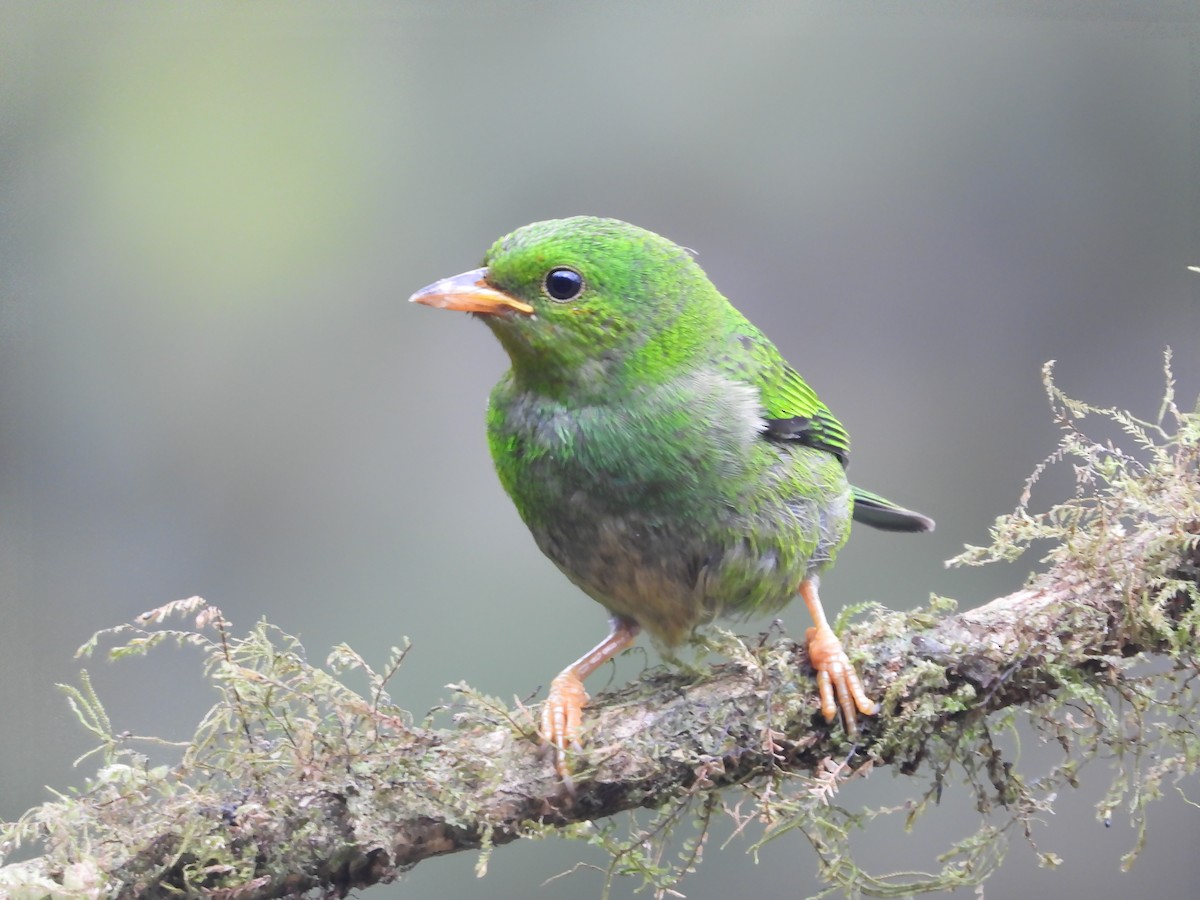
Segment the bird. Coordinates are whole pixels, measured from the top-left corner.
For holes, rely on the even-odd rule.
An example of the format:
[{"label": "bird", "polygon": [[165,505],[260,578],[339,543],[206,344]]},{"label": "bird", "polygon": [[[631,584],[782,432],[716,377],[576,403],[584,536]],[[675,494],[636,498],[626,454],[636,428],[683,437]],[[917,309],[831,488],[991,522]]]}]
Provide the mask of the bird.
[{"label": "bird", "polygon": [[570,779],[570,755],[581,753],[586,678],[630,645],[644,629],[667,654],[712,619],[774,614],[799,594],[815,622],[806,632],[807,655],[816,674],[819,709],[829,725],[839,716],[849,737],[858,734],[858,718],[879,712],[822,610],[818,582],[848,538],[852,519],[887,531],[930,532],[934,520],[847,482],[850,443],[847,431],[772,342],[716,289],[690,251],[649,230],[615,219],[579,216],[526,224],[493,243],[480,267],[434,282],[410,296],[419,305],[468,312],[490,327],[512,364],[490,393],[486,416],[487,440],[499,479],[541,551],[576,585],[609,611],[607,636],[552,679],[538,728],[564,781]]}]

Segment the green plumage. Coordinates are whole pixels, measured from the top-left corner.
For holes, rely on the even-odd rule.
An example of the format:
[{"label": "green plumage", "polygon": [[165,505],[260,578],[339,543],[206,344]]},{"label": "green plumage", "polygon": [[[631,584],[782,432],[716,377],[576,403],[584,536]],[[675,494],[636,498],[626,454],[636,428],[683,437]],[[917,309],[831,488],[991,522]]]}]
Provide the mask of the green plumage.
[{"label": "green plumage", "polygon": [[[618,221],[582,217],[531,224],[503,238],[488,251],[478,282],[533,310],[500,309],[480,316],[499,338],[513,365],[492,392],[487,417],[489,443],[499,477],[539,546],[572,581],[618,616],[640,624],[664,645],[678,644],[698,624],[720,615],[774,612],[794,596],[800,583],[830,565],[848,536],[857,498],[859,516],[872,525],[899,530],[929,530],[933,522],[869,493],[852,489],[843,474],[850,441],[842,426],[768,339],[717,291],[687,251],[651,232]],[[556,276],[569,288],[573,272],[582,277],[579,295],[559,300],[552,296]]]}]

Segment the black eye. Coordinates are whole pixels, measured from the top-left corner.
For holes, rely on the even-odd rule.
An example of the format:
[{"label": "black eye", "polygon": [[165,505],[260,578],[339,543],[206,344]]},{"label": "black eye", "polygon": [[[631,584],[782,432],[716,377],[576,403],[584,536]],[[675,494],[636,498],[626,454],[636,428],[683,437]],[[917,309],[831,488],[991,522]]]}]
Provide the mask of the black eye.
[{"label": "black eye", "polygon": [[556,267],[547,273],[544,280],[544,290],[553,300],[564,302],[572,300],[579,296],[583,289],[583,279],[580,273],[571,268],[563,267]]}]

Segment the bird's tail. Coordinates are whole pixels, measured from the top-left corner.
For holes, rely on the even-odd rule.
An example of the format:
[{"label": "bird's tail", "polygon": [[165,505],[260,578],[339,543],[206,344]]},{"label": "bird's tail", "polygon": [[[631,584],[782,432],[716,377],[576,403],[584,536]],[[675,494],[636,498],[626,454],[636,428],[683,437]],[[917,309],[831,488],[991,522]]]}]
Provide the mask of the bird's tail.
[{"label": "bird's tail", "polygon": [[851,486],[854,502],[853,519],[881,530],[904,532],[930,532],[934,530],[935,524],[931,518],[902,507],[878,495],[855,486]]}]

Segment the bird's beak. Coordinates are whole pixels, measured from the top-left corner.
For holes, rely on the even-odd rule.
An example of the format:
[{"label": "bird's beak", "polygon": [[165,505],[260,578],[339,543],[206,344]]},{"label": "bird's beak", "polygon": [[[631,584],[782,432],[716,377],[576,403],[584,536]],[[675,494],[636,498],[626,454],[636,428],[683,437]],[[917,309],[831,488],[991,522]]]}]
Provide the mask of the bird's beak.
[{"label": "bird's beak", "polygon": [[419,290],[410,297],[409,301],[433,307],[483,314],[497,314],[510,310],[528,315],[534,313],[534,307],[490,286],[485,279],[489,271],[484,267],[439,280]]}]

